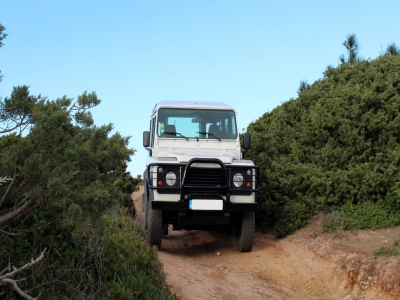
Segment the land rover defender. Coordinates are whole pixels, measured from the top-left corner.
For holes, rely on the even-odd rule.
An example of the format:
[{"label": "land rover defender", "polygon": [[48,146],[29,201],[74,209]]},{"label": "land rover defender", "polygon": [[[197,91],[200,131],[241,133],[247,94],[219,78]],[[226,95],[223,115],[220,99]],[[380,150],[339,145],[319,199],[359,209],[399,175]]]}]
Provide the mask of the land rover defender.
[{"label": "land rover defender", "polygon": [[[224,231],[236,236],[238,250],[242,252],[250,252],[253,246],[255,226],[255,215],[259,187],[258,168],[252,161],[244,159],[237,125],[235,109],[225,103],[217,102],[162,101],[155,106],[150,119],[150,130],[143,133],[143,145],[149,152],[143,177],[145,181],[142,206],[145,217],[146,240],[160,249],[163,235],[168,235],[168,224],[174,230],[211,230]],[[243,148],[245,152],[250,146],[250,135],[243,134]]]}]

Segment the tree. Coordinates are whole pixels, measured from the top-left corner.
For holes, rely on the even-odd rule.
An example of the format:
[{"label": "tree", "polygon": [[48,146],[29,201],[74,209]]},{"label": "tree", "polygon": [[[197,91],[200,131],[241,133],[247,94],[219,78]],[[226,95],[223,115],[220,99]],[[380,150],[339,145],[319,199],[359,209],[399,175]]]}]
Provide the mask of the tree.
[{"label": "tree", "polygon": [[3,45],[3,40],[9,35],[4,32],[6,28],[0,23],[0,49]]},{"label": "tree", "polygon": [[[139,180],[132,178],[126,170],[126,164],[136,150],[128,148],[129,138],[116,133],[111,135],[112,124],[96,127],[89,110],[101,103],[96,94],[84,92],[76,101],[65,96],[52,101],[40,96],[30,95],[28,86],[14,87],[10,97],[0,100],[0,298],[12,299],[16,298],[33,299],[32,295],[41,296],[46,299],[94,299],[99,296],[120,299],[144,299],[151,298],[174,299],[165,288],[160,265],[156,251],[145,242],[143,230],[134,224],[133,220],[124,214],[120,206],[127,206],[133,216],[134,210],[129,194],[136,189]],[[4,28],[0,23],[0,47],[5,36]]]},{"label": "tree", "polygon": [[[79,97],[77,103],[72,103],[72,99],[64,97],[54,101],[49,101],[40,97],[30,97],[27,86],[14,88],[11,98],[6,98],[0,106],[3,133],[15,131],[14,137],[14,143],[8,144],[4,149],[0,169],[3,175],[12,178],[7,188],[3,193],[0,202],[0,229],[14,221],[23,217],[38,208],[51,208],[54,215],[67,221],[71,222],[77,218],[86,218],[110,204],[110,192],[103,183],[116,177],[117,173],[125,170],[127,161],[134,151],[126,148],[129,139],[121,137],[118,133],[108,137],[112,129],[112,124],[100,127],[93,126],[93,121],[90,114],[87,110],[101,103],[95,93],[85,93]],[[93,211],[93,201],[99,206]],[[29,130],[26,137],[22,135],[25,130]],[[92,209],[88,213],[89,205]]]},{"label": "tree", "polygon": [[342,45],[347,49],[348,53],[347,58],[346,58],[343,53],[338,59],[342,62],[340,63],[352,65],[361,60],[361,59],[358,55],[359,50],[359,46],[356,35],[354,34],[350,34],[343,43]]},{"label": "tree", "polygon": [[394,56],[399,54],[400,52],[400,48],[397,47],[395,43],[391,43],[393,44],[388,45],[385,53],[387,55],[392,55]]},{"label": "tree", "polygon": [[[115,205],[123,192],[112,185],[120,174],[125,174],[126,164],[135,151],[127,147],[129,138],[116,133],[110,136],[113,128],[111,124],[98,127],[94,125],[90,110],[101,103],[94,92],[90,93],[84,92],[75,102],[65,96],[54,101],[38,96],[31,96],[27,86],[14,87],[10,97],[0,101],[0,150],[1,154],[0,165],[0,242],[4,251],[10,243],[19,243],[24,240],[21,235],[31,231],[31,236],[25,235],[29,245],[40,237],[37,232],[46,232],[46,228],[55,223],[59,231],[73,232],[77,229],[94,224],[107,208]],[[13,289],[15,282],[7,284],[5,276],[3,281],[0,280],[0,296],[2,285]],[[4,254],[0,258],[0,266],[8,261]],[[19,261],[22,258],[10,253],[12,259]],[[44,249],[36,249],[33,253],[39,254]],[[52,235],[46,239],[54,240]],[[48,252],[55,251],[52,247]],[[15,237],[13,242],[9,239]]]},{"label": "tree", "polygon": [[[3,45],[3,41],[7,36],[8,35],[4,32],[6,28],[0,23],[0,49]],[[0,83],[2,80],[1,69],[0,72]]]},{"label": "tree", "polygon": [[300,82],[300,83],[297,93],[300,93],[310,87],[310,84],[306,81],[308,80],[303,80],[301,81]]}]

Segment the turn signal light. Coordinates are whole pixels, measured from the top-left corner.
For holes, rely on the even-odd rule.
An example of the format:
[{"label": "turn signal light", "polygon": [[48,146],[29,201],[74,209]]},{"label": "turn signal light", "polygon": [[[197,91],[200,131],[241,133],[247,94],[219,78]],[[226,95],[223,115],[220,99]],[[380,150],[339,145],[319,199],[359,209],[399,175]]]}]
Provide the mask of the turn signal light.
[{"label": "turn signal light", "polygon": [[246,185],[246,186],[249,190],[252,186],[252,183],[251,182],[247,182]]},{"label": "turn signal light", "polygon": [[163,185],[163,181],[159,180],[161,181],[157,181],[159,182],[157,183],[159,187],[162,187]]}]

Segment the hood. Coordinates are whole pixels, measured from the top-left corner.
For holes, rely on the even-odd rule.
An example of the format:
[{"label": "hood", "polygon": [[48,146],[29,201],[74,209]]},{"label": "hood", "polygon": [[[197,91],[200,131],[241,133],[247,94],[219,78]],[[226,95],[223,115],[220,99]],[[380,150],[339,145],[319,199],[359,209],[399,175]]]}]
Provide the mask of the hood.
[{"label": "hood", "polygon": [[156,160],[161,161],[170,161],[175,160],[174,157],[177,161],[181,163],[186,163],[190,160],[194,158],[215,158],[219,159],[225,164],[231,164],[234,159],[236,159],[234,154],[232,153],[219,151],[219,153],[186,153],[175,151],[163,151],[158,154]]}]

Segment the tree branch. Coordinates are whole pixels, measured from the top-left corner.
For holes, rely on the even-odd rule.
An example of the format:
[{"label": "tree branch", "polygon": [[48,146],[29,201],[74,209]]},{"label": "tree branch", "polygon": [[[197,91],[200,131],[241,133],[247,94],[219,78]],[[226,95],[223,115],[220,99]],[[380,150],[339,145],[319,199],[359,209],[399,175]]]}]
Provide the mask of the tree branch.
[{"label": "tree branch", "polygon": [[25,210],[29,210],[30,206],[35,202],[31,199],[29,200],[28,201],[29,197],[25,197],[20,203],[24,203],[16,209],[5,214],[1,216],[0,217],[0,226],[5,224],[17,216],[22,215],[25,213]]},{"label": "tree branch", "polygon": [[[60,220],[60,216],[53,216],[53,218],[49,221],[43,224],[40,224],[30,228],[22,230],[17,228],[12,228],[8,226],[1,227],[0,232],[6,235],[15,236],[34,231],[38,229],[43,228],[49,225],[55,223],[59,218]],[[8,231],[5,231],[6,228],[8,228]],[[22,220],[22,224],[23,222],[25,220]]]},{"label": "tree branch", "polygon": [[[39,257],[34,260],[32,258],[31,262],[26,264],[23,266],[19,268],[13,268],[15,269],[11,272],[5,273],[6,274],[0,276],[0,285],[7,285],[9,286],[23,298],[26,299],[33,300],[37,299],[30,296],[19,288],[16,280],[10,279],[10,277],[12,277],[26,269],[36,264],[44,258],[44,253],[46,252],[47,248],[45,248],[39,256]],[[5,268],[1,273],[6,272],[10,269],[9,268]]]},{"label": "tree branch", "polygon": [[13,290],[19,294],[22,298],[29,300],[37,300],[37,298],[34,298],[30,296],[21,290],[18,286],[15,280],[9,279],[10,278],[6,278],[0,281],[0,285],[9,285],[11,288]]},{"label": "tree branch", "polygon": [[11,268],[7,267],[5,268],[0,272],[0,276],[4,275],[5,273],[10,271],[10,269]]},{"label": "tree branch", "polygon": [[23,266],[19,268],[15,268],[14,271],[7,273],[1,276],[0,277],[0,282],[2,282],[4,278],[12,277],[17,274],[30,267],[34,265],[44,258],[44,253],[46,252],[47,248],[45,248],[39,256],[39,257],[34,260],[32,258],[31,262],[26,264]]},{"label": "tree branch", "polygon": [[10,191],[16,177],[16,174],[15,174],[10,183],[6,191],[3,196],[0,200],[0,209],[5,200],[9,192]]},{"label": "tree branch", "polygon": [[[16,121],[15,119],[14,123],[18,123],[12,127],[11,127],[10,128],[8,124],[5,124],[6,127],[0,127],[0,134],[8,133],[13,131],[21,127],[25,127],[30,124],[30,120],[24,121]],[[10,125],[11,126],[11,123]]]},{"label": "tree branch", "polygon": [[17,235],[17,234],[5,231],[4,231],[0,229],[0,233],[11,236],[13,236]]}]

